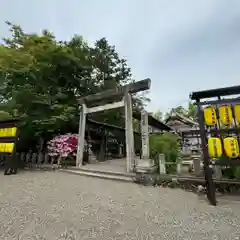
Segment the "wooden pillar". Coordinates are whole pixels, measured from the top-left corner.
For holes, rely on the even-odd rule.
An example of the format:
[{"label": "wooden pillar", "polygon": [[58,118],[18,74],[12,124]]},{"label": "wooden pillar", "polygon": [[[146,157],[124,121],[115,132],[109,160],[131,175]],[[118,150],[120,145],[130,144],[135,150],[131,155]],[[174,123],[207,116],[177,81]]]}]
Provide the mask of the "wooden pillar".
[{"label": "wooden pillar", "polygon": [[85,137],[86,120],[87,108],[85,104],[82,104],[80,111],[79,127],[78,146],[77,151],[76,166],[78,167],[82,166],[83,162],[84,149]]},{"label": "wooden pillar", "polygon": [[126,147],[126,171],[129,172],[133,171],[133,165],[135,160],[134,143],[133,129],[132,122],[132,98],[131,94],[127,92],[125,95],[125,100],[124,98],[125,104],[125,129]]},{"label": "wooden pillar", "polygon": [[108,160],[108,145],[109,137],[109,133],[106,129],[105,134],[105,138],[104,139],[105,143],[104,147],[104,151],[105,155],[104,153],[105,159],[106,160]]},{"label": "wooden pillar", "polygon": [[141,112],[141,132],[142,148],[142,159],[147,160],[149,160],[149,131],[148,126],[148,114],[145,110]]},{"label": "wooden pillar", "polygon": [[100,150],[99,153],[99,161],[101,162],[105,160],[105,136],[101,136]]}]

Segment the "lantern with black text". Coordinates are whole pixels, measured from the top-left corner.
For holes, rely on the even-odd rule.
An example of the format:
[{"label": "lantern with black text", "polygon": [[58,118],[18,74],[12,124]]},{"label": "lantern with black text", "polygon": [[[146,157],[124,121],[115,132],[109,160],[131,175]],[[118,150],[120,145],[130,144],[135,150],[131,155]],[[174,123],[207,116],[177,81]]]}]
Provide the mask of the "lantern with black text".
[{"label": "lantern with black text", "polygon": [[233,121],[232,111],[231,107],[226,105],[223,105],[219,107],[219,114],[220,122],[224,125],[231,125]]},{"label": "lantern with black text", "polygon": [[239,145],[236,137],[228,137],[224,139],[224,149],[227,156],[231,158],[237,158],[239,155]]},{"label": "lantern with black text", "polygon": [[236,123],[240,123],[240,104],[238,104],[234,106],[234,112]]},{"label": "lantern with black text", "polygon": [[212,158],[218,158],[222,156],[222,146],[220,138],[214,137],[209,137],[208,142],[208,148],[209,156]]},{"label": "lantern with black text", "polygon": [[206,107],[204,110],[204,116],[205,124],[208,126],[213,126],[217,124],[217,119],[216,112],[215,108],[211,107]]}]

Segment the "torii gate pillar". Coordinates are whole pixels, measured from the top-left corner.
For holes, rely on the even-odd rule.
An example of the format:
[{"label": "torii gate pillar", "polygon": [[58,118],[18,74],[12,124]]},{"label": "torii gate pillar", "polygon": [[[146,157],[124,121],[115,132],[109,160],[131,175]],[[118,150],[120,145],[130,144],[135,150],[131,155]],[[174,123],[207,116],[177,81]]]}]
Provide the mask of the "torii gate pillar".
[{"label": "torii gate pillar", "polygon": [[[79,135],[77,155],[76,164],[77,167],[81,167],[83,162],[84,144],[85,137],[86,115],[89,113],[98,112],[121,107],[125,107],[125,121],[126,155],[126,172],[132,172],[135,164],[135,159],[134,140],[132,118],[132,94],[142,91],[148,90],[150,87],[151,81],[150,79],[146,79],[135,83],[128,84],[124,86],[113,89],[111,89],[95,94],[84,97],[78,100],[81,105],[79,125]],[[118,101],[99,106],[88,107],[88,103],[89,104],[97,103],[107,99],[115,99],[117,98],[122,100]]]}]

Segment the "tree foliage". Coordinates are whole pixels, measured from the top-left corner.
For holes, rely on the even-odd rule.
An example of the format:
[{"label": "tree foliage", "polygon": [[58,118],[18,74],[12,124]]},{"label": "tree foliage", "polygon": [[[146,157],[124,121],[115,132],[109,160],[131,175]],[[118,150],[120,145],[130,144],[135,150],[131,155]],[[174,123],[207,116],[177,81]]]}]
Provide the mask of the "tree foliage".
[{"label": "tree foliage", "polygon": [[157,119],[161,121],[163,121],[167,119],[173,112],[176,112],[184,116],[185,117],[189,118],[193,120],[197,120],[197,106],[195,105],[191,102],[189,102],[188,105],[188,107],[186,108],[180,105],[171,109],[169,112],[167,112],[164,114],[160,109],[153,113],[152,116]]},{"label": "tree foliage", "polygon": [[185,117],[189,118],[193,120],[196,120],[197,118],[197,106],[195,105],[191,102],[190,103],[189,101],[187,109],[182,106],[181,105],[171,109],[172,110],[168,113],[166,113],[165,118],[169,117],[173,112],[176,112],[184,116]]},{"label": "tree foliage", "polygon": [[163,113],[159,110],[157,111],[156,112],[152,114],[154,118],[160,121],[163,121]]},{"label": "tree foliage", "polygon": [[[4,39],[4,44],[0,46],[0,102],[1,110],[9,116],[23,119],[23,132],[43,136],[50,133],[76,131],[78,125],[79,107],[77,101],[78,97],[96,93],[103,90],[128,83],[134,81],[131,74],[131,70],[128,66],[126,60],[121,58],[113,45],[112,47],[105,38],[96,41],[94,46],[89,46],[83,37],[76,35],[69,41],[57,41],[53,34],[46,30],[39,34],[31,34],[25,33],[21,27],[8,22],[7,23],[12,34],[11,37]],[[112,111],[99,115],[97,119],[103,121],[107,119],[110,123],[119,124],[122,120],[121,111]],[[142,106],[145,99],[137,96],[134,102],[136,107]]]},{"label": "tree foliage", "polygon": [[[158,160],[159,154],[164,154],[167,162],[176,162],[180,152],[179,139],[178,135],[177,135],[173,133],[167,133],[169,132],[162,134],[150,135],[150,139],[149,143],[150,149],[150,158]],[[167,169],[167,172],[171,172],[174,170],[171,168],[176,168],[176,166],[174,165],[169,165]]]}]

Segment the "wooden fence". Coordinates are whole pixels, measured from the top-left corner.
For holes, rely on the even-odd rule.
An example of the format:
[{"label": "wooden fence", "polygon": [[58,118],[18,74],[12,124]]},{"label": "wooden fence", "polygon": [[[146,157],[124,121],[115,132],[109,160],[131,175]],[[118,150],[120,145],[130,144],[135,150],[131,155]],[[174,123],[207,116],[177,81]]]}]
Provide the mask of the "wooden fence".
[{"label": "wooden fence", "polygon": [[165,158],[164,154],[160,154],[159,157],[159,168],[160,174],[165,174],[167,173],[166,168],[169,165],[175,165],[176,167],[176,172],[178,175],[183,174],[188,172],[193,171],[197,174],[200,173],[202,167],[201,160],[201,156],[197,156],[193,157],[193,155],[191,158],[187,159],[182,158],[178,158],[176,162],[167,162],[165,159]]},{"label": "wooden fence", "polygon": [[[201,173],[203,170],[203,161],[200,155],[195,155],[197,156],[192,155],[189,159],[180,158],[175,162],[167,162],[166,163],[164,154],[160,154],[159,157],[159,171],[160,175],[163,174],[167,174],[166,167],[169,165],[175,165],[176,167],[176,172],[178,175],[185,174],[186,174],[187,171],[191,170],[190,172],[194,173],[196,175],[201,175]],[[214,177],[217,179],[222,179],[222,175],[221,168],[220,166],[215,166],[213,167],[214,173]]]}]

